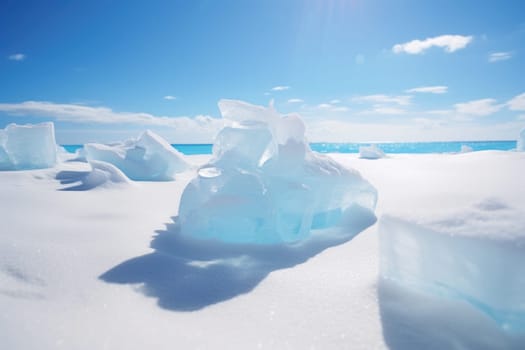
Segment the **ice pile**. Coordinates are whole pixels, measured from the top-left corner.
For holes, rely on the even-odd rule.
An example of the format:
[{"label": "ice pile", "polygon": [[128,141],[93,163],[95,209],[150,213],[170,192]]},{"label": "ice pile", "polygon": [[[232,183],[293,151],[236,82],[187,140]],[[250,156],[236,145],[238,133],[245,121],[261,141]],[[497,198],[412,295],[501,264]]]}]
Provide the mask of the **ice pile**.
[{"label": "ice pile", "polygon": [[54,131],[54,125],[50,122],[45,123],[21,125],[13,124],[9,124],[4,130],[0,129],[0,170],[17,170],[46,168],[53,167],[57,161],[57,148]]},{"label": "ice pile", "polygon": [[369,146],[360,146],[359,149],[360,158],[367,159],[377,159],[384,158],[385,154],[377,145],[373,144]]},{"label": "ice pile", "polygon": [[144,181],[167,181],[175,179],[175,174],[187,170],[189,167],[182,154],[175,150],[168,142],[158,135],[148,130],[143,133],[138,139],[132,139],[119,143],[108,145],[92,143],[85,144],[83,153],[87,161],[101,161],[113,164],[118,168],[128,177],[133,180]]},{"label": "ice pile", "polygon": [[203,239],[216,239],[227,242],[242,243],[265,243],[294,242],[309,236],[311,230],[350,225],[370,225],[369,219],[373,214],[377,197],[376,190],[354,170],[345,168],[331,159],[312,151],[305,137],[305,125],[298,115],[280,116],[272,106],[266,108],[232,100],[220,100],[219,105],[222,116],[233,123],[220,131],[214,143],[212,160],[200,169],[196,178],[191,181],[185,189],[180,202],[179,219],[182,234]]},{"label": "ice pile", "polygon": [[464,212],[458,212],[449,217],[437,218],[431,222],[417,222],[389,217],[383,217],[380,222],[380,272],[383,279],[424,295],[435,296],[437,301],[455,300],[465,303],[482,313],[498,325],[502,331],[512,334],[525,334],[525,252],[525,212],[508,206],[494,199],[490,199],[477,204]]},{"label": "ice pile", "polygon": [[519,138],[517,141],[517,150],[520,151],[525,151],[525,128],[523,128],[520,132]]},{"label": "ice pile", "polygon": [[86,191],[101,187],[105,188],[129,186],[133,184],[123,172],[113,165],[106,162],[93,160],[88,163],[89,167],[89,171],[69,170],[64,170],[58,173],[55,178],[63,185],[67,185],[62,190],[64,191]]}]

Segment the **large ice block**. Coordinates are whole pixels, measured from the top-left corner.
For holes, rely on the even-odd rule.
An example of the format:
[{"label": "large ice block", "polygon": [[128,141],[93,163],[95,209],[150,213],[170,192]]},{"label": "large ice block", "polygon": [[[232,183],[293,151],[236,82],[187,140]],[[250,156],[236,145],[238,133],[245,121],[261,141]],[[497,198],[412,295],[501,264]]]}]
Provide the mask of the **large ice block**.
[{"label": "large ice block", "polygon": [[480,311],[499,325],[505,332],[525,333],[525,250],[525,212],[512,208],[493,200],[488,200],[475,206],[471,209],[429,222],[408,220],[386,216],[381,218],[379,227],[380,243],[380,273],[382,278],[410,290],[450,300],[462,301]]},{"label": "large ice block", "polygon": [[84,145],[84,150],[85,158],[89,161],[101,161],[113,164],[123,172],[128,177],[133,180],[144,181],[167,181],[175,179],[175,174],[187,170],[189,167],[182,154],[176,150],[166,141],[158,135],[148,130],[141,135],[138,139],[133,139],[120,143],[106,145],[102,144],[90,143]]},{"label": "large ice block", "polygon": [[4,130],[0,130],[0,170],[17,170],[47,168],[52,167],[56,164],[57,158],[57,148],[54,131],[54,125],[50,122],[45,123],[21,125],[13,124],[9,124]]},{"label": "large ice block", "polygon": [[[354,170],[345,168],[330,158],[312,151],[305,137],[305,125],[298,115],[281,116],[271,107],[267,108],[251,105],[240,101],[220,100],[219,107],[224,118],[228,119],[233,124],[221,130],[214,143],[212,160],[199,170],[197,177],[190,182],[183,192],[179,208],[179,219],[182,234],[200,238],[213,239],[237,243],[273,243],[298,241],[309,236],[311,229],[342,228],[350,222],[356,222],[355,213],[373,213],[377,197],[376,190]],[[357,205],[364,210],[355,210]]]}]

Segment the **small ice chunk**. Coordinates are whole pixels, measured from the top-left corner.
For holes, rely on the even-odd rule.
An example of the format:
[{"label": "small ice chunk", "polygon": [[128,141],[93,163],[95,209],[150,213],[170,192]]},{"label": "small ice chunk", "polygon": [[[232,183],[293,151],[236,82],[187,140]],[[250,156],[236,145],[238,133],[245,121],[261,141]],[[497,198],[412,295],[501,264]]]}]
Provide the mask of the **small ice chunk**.
[{"label": "small ice chunk", "polygon": [[472,147],[471,147],[467,145],[461,145],[460,153],[466,153],[473,152],[473,151]]},{"label": "small ice chunk", "polygon": [[367,159],[377,159],[384,158],[385,154],[377,145],[373,144],[369,146],[360,146],[359,149],[360,158]]},{"label": "small ice chunk", "polygon": [[108,145],[91,143],[84,145],[84,150],[85,158],[89,161],[97,160],[111,163],[121,170],[132,180],[145,181],[164,181],[173,180],[176,173],[183,172],[189,168],[188,163],[184,160],[184,156],[176,150],[165,140],[153,132],[148,130],[141,135],[137,140],[131,139],[121,143]]},{"label": "small ice chunk", "polygon": [[517,144],[517,150],[520,151],[525,151],[525,128],[523,128],[520,132],[519,139],[518,137]]},{"label": "small ice chunk", "polygon": [[13,124],[9,124],[4,130],[0,130],[0,170],[17,170],[47,168],[55,166],[57,159],[57,148],[54,131],[54,125],[50,122],[45,123],[21,125]]},{"label": "small ice chunk", "polygon": [[[274,109],[255,106],[240,101],[220,100],[219,105],[223,117],[233,121],[232,125],[222,129],[215,140],[212,160],[199,170],[198,176],[187,185],[181,198],[179,216],[182,234],[203,239],[213,239],[234,243],[262,243],[266,244],[298,241],[308,237],[311,230],[333,228],[344,229],[345,225],[357,225],[361,229],[373,223],[375,219],[374,212],[377,197],[376,190],[355,171],[344,167],[330,158],[312,151],[304,135],[306,126],[298,115],[280,116]],[[360,221],[356,216],[364,217]]]},{"label": "small ice chunk", "polygon": [[5,148],[5,142],[7,139],[7,135],[5,130],[4,129],[0,129],[0,170],[4,170],[9,168],[11,167],[10,162],[11,164],[10,159],[6,149]]}]

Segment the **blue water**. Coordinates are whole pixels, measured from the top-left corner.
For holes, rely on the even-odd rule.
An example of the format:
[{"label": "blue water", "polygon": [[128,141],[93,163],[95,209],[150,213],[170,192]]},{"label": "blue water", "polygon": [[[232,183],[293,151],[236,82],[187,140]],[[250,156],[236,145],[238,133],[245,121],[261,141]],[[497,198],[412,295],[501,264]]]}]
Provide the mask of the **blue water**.
[{"label": "blue water", "polygon": [[[471,147],[473,151],[492,150],[500,150],[507,151],[517,148],[516,141],[456,141],[452,142],[418,142],[396,143],[377,143],[376,145],[386,153],[400,154],[401,153],[417,154],[424,153],[444,153],[459,152],[462,145]],[[371,145],[366,143],[314,143],[310,145],[312,149],[321,153],[359,153],[359,146],[367,145]]]},{"label": "blue water", "polygon": [[[492,150],[499,150],[508,151],[516,148],[516,141],[456,141],[452,142],[418,142],[396,143],[377,143],[375,144],[386,153],[398,154],[403,153],[415,154],[434,153],[443,153],[460,152],[462,144],[471,147],[473,151]],[[359,146],[368,145],[371,143],[312,143],[311,148],[315,151],[322,153],[359,153]],[[186,155],[212,154],[212,144],[172,144],[174,148]],[[62,145],[67,151],[73,153],[80,148],[82,148],[82,145]]]}]

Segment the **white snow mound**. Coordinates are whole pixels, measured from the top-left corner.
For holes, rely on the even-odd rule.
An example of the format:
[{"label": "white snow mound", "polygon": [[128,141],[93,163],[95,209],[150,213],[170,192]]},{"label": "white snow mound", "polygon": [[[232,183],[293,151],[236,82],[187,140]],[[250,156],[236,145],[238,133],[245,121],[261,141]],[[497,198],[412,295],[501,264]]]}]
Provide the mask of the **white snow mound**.
[{"label": "white snow mound", "polygon": [[165,181],[174,180],[175,174],[186,170],[190,167],[181,153],[176,150],[166,141],[158,135],[148,130],[143,133],[138,139],[133,139],[120,143],[108,145],[92,143],[85,144],[83,153],[87,161],[102,161],[112,164],[118,168],[128,177],[133,180],[142,181]]},{"label": "white snow mound", "polygon": [[0,170],[18,170],[48,168],[55,166],[57,159],[57,148],[54,131],[54,125],[50,122],[45,123],[21,125],[13,124],[9,124],[4,130],[0,129]]},{"label": "white snow mound", "polygon": [[370,215],[363,215],[363,210],[373,215],[377,197],[376,189],[362,178],[358,172],[344,167],[330,158],[312,151],[305,137],[305,125],[298,115],[281,116],[271,107],[267,108],[233,100],[220,100],[219,105],[222,116],[234,123],[220,131],[214,143],[212,160],[200,169],[197,177],[188,184],[183,193],[180,204],[179,217],[182,234],[199,238],[215,239],[235,243],[273,243],[298,241],[309,236],[310,230],[336,227],[343,228],[347,225],[362,225]]}]

